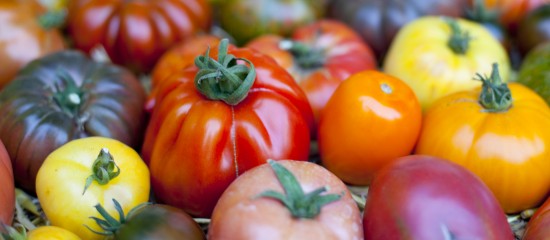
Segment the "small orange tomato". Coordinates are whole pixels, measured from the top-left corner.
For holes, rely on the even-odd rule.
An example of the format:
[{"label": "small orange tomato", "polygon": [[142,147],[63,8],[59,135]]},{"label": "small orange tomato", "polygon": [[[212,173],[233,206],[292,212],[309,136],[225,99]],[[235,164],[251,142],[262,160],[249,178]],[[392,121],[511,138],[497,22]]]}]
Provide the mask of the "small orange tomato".
[{"label": "small orange tomato", "polygon": [[341,83],[329,100],[321,115],[318,131],[318,141],[322,164],[345,182],[356,185],[368,185],[376,171],[395,158],[410,154],[416,143],[421,127],[422,115],[420,103],[411,88],[399,79],[377,71],[367,70],[355,74]]},{"label": "small orange tomato", "polygon": [[417,154],[425,154],[447,159],[465,167],[481,178],[484,183],[489,187],[506,213],[513,213],[535,207],[542,203],[550,190],[550,109],[542,98],[534,92],[521,84],[515,83],[506,84],[501,82],[495,65],[490,78],[482,77],[483,85],[473,90],[460,92],[450,95],[439,100],[429,109],[424,118],[424,123],[416,150]]}]

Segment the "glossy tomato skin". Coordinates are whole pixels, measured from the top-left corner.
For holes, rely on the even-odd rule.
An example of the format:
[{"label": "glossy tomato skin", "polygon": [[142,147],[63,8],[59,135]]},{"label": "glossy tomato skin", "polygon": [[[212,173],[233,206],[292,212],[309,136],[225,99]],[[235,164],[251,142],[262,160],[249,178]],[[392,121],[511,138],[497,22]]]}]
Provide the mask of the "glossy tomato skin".
[{"label": "glossy tomato skin", "polygon": [[[4,117],[0,118],[0,138],[5,144],[12,162],[16,184],[23,189],[34,192],[35,178],[39,168],[49,153],[71,140],[89,136],[104,136],[119,140],[133,147],[137,147],[141,144],[144,125],[144,111],[145,93],[137,78],[129,71],[109,63],[96,63],[80,52],[68,50],[48,55],[29,63],[18,75],[0,94],[0,114]],[[69,104],[72,95],[79,96],[75,98],[79,103],[75,105]],[[54,98],[55,94],[65,99],[61,104]],[[76,88],[71,88],[67,83],[75,84]]]},{"label": "glossy tomato skin", "polygon": [[[251,49],[230,47],[228,54],[247,59],[254,64],[257,76],[245,99],[233,107],[221,101],[210,100],[203,96],[195,87],[194,79],[198,71],[197,66],[191,66],[173,75],[161,85],[146,133],[142,154],[151,171],[153,188],[157,198],[161,202],[181,208],[193,216],[209,217],[218,198],[229,184],[238,176],[249,169],[263,163],[269,158],[277,159],[286,158],[307,160],[309,153],[310,134],[313,124],[313,114],[305,95],[290,75],[271,58]],[[210,56],[216,59],[218,52],[218,45],[211,48]]]},{"label": "glossy tomato skin", "polygon": [[467,46],[466,52],[462,54],[454,52],[448,43],[452,35],[451,27],[445,18],[430,16],[417,19],[403,27],[399,32],[389,50],[383,65],[384,72],[402,79],[412,88],[419,99],[424,111],[440,98],[455,92],[472,89],[478,86],[479,82],[472,80],[476,73],[489,73],[493,63],[499,63],[500,75],[504,82],[508,80],[510,73],[510,60],[504,47],[480,24],[459,18],[455,19],[460,29],[469,33],[472,39]]},{"label": "glossy tomato skin", "polygon": [[511,108],[502,112],[488,112],[478,103],[481,88],[453,94],[441,99],[425,114],[421,135],[415,153],[431,155],[447,159],[465,167],[481,178],[493,193],[506,213],[515,213],[535,207],[542,203],[550,190],[550,164],[548,160],[550,153],[550,131],[548,127],[550,123],[550,110],[542,98],[526,87],[517,83],[507,84],[510,89],[513,101]]},{"label": "glossy tomato skin", "polygon": [[524,234],[522,240],[535,240],[548,239],[550,236],[550,198],[548,198],[543,205],[539,207],[535,213],[531,218],[526,226]]},{"label": "glossy tomato skin", "polygon": [[65,47],[61,33],[56,29],[49,29],[41,25],[39,21],[39,17],[46,12],[35,0],[5,0],[0,2],[0,39],[0,57],[1,61],[0,74],[0,89],[10,82],[16,76],[17,72],[29,62],[45,55],[64,49]]},{"label": "glossy tomato skin", "polygon": [[267,190],[273,190],[277,192],[284,192],[273,171],[267,163],[252,169],[240,176],[229,186],[220,199],[214,211],[208,233],[208,239],[237,239],[241,240],[252,239],[341,239],[358,240],[363,239],[360,211],[344,183],[334,175],[320,166],[309,162],[286,160],[279,160],[278,162],[290,171],[297,179],[305,193],[324,186],[328,186],[327,194],[343,194],[342,198],[323,207],[319,215],[312,219],[298,218],[293,218],[288,209],[280,202],[273,199],[256,197],[261,193]]},{"label": "glossy tomato skin", "polygon": [[413,155],[400,158],[383,168],[376,176],[370,186],[363,217],[365,239],[480,239],[505,240],[514,238],[504,213],[493,195],[480,179],[466,169],[458,165],[436,157],[417,155]]},{"label": "glossy tomato skin", "polygon": [[32,230],[27,233],[27,240],[80,240],[82,239],[75,234],[65,229],[55,226],[41,226]]},{"label": "glossy tomato skin", "polygon": [[520,19],[518,27],[518,36],[516,40],[518,46],[523,55],[526,55],[533,49],[538,45],[546,42],[550,42],[550,1],[545,5],[543,5],[527,13],[524,17]]},{"label": "glossy tomato skin", "polygon": [[322,164],[345,182],[354,185],[368,185],[376,171],[397,157],[409,155],[412,151],[419,136],[422,119],[422,114],[419,102],[410,88],[402,81],[389,75],[377,71],[370,70],[357,73],[342,82],[330,99],[321,115],[318,133],[319,152]]},{"label": "glossy tomato skin", "polygon": [[95,46],[102,45],[113,62],[124,65],[138,72],[147,72],[151,70],[158,59],[164,52],[176,43],[185,39],[199,32],[208,30],[211,22],[211,9],[206,0],[192,0],[186,1],[180,0],[144,1],[132,0],[128,1],[112,0],[76,0],[70,2],[69,9],[68,30],[75,43],[75,47],[89,53]]},{"label": "glossy tomato skin", "polygon": [[550,61],[547,60],[550,59],[550,42],[538,45],[528,53],[523,60],[517,76],[517,82],[521,83],[535,91],[538,94],[550,105]]},{"label": "glossy tomato skin", "polygon": [[151,112],[154,107],[157,93],[157,86],[161,84],[166,79],[175,74],[188,66],[193,64],[196,57],[205,53],[208,48],[216,45],[220,40],[219,38],[213,35],[204,34],[191,37],[177,44],[163,54],[156,64],[151,75],[151,91],[148,96],[148,100],[146,104],[146,111]]},{"label": "glossy tomato skin", "polygon": [[15,195],[14,180],[12,168],[10,159],[2,141],[0,139],[0,183],[3,185],[0,189],[0,226],[3,222],[3,224],[11,225],[13,219],[15,206]]},{"label": "glossy tomato skin", "polygon": [[[351,75],[359,71],[375,69],[377,66],[376,60],[372,51],[369,46],[365,44],[361,38],[356,32],[339,21],[331,20],[321,20],[310,24],[299,27],[294,31],[290,40],[303,44],[307,48],[312,49],[308,56],[317,57],[318,66],[311,66],[310,58],[305,58],[309,61],[301,61],[290,49],[286,49],[282,46],[286,40],[281,37],[274,35],[264,35],[257,38],[248,43],[247,47],[253,48],[272,57],[291,74],[305,92],[312,107],[316,121],[318,122],[320,113],[323,108],[334,91],[340,83]],[[321,52],[317,56],[313,51]]]},{"label": "glossy tomato skin", "polygon": [[[52,152],[45,160],[38,173],[36,183],[36,192],[42,208],[51,224],[68,230],[87,240],[104,239],[104,237],[89,230],[85,225],[97,231],[103,231],[91,217],[101,217],[94,207],[97,204],[101,204],[111,216],[118,216],[113,203],[112,199],[116,199],[120,204],[126,214],[132,209],[140,204],[147,202],[149,198],[150,184],[149,170],[136,151],[123,143],[114,139],[103,137],[89,137],[71,141]],[[86,180],[92,173],[92,167],[102,148],[106,148],[112,156],[116,164],[120,169],[120,174],[103,185],[94,180],[84,193]]]},{"label": "glossy tomato skin", "polygon": [[355,29],[372,48],[376,54],[378,60],[382,60],[386,53],[395,36],[400,29],[409,22],[426,15],[438,15],[454,17],[462,16],[467,4],[466,0],[455,0],[451,1],[445,0],[425,0],[421,1],[411,0],[356,0],[352,1],[346,0],[333,0],[329,6],[328,16],[343,21]]},{"label": "glossy tomato skin", "polygon": [[205,239],[205,235],[200,227],[189,214],[180,209],[171,206],[160,204],[153,204],[144,207],[134,212],[115,234],[117,240],[144,240],[167,239],[175,239],[198,240]]},{"label": "glossy tomato skin", "polygon": [[288,0],[284,1],[274,0],[264,0],[260,1],[254,0],[226,0],[224,1],[219,1],[218,11],[216,15],[220,25],[229,34],[234,38],[239,46],[245,45],[249,41],[254,38],[266,34],[272,34],[284,36],[290,36],[296,27],[314,22],[316,20],[321,19],[324,15],[324,11],[327,0],[318,0],[314,1],[304,0]]}]

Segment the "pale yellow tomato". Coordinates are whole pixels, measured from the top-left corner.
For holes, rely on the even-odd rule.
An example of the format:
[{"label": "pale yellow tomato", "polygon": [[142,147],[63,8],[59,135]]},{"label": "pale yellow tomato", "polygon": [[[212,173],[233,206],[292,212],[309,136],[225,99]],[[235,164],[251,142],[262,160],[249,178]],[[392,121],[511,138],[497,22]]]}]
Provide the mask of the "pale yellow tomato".
[{"label": "pale yellow tomato", "polygon": [[[459,91],[468,90],[479,86],[479,82],[472,80],[476,73],[486,73],[491,72],[492,63],[497,63],[500,67],[500,74],[504,82],[508,80],[510,73],[510,64],[508,56],[504,48],[482,25],[466,20],[432,16],[426,16],[413,21],[403,27],[398,33],[391,45],[383,65],[383,71],[404,81],[411,87],[417,96],[424,110],[431,106],[435,101],[442,97]],[[451,26],[453,20],[458,27],[454,32]],[[469,39],[466,44],[462,41],[465,37]],[[453,36],[455,40],[451,41],[455,44],[450,43]]]},{"label": "pale yellow tomato", "polygon": [[27,236],[27,240],[80,240],[82,239],[72,232],[62,228],[54,226],[43,226],[35,229],[29,232]]}]

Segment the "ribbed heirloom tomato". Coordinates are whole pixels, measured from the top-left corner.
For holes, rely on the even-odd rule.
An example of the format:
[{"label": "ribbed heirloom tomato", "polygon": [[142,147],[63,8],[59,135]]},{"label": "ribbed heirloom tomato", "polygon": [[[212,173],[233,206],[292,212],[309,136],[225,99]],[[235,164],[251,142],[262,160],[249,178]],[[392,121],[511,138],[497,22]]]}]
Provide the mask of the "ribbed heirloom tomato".
[{"label": "ribbed heirloom tomato", "polygon": [[251,49],[234,47],[223,40],[219,45],[196,60],[196,66],[190,66],[165,79],[166,84],[160,84],[143,145],[142,154],[151,171],[153,189],[156,197],[161,202],[181,208],[194,216],[209,217],[221,193],[238,176],[249,169],[263,163],[269,158],[278,159],[288,158],[302,160],[307,160],[309,154],[310,132],[313,122],[313,114],[305,95],[290,75],[271,58]]},{"label": "ribbed heirloom tomato", "polygon": [[110,58],[117,64],[122,64],[136,71],[143,72],[150,71],[160,56],[173,45],[199,32],[208,30],[211,22],[211,11],[209,3],[205,0],[72,0],[69,5],[68,29],[76,47],[88,53],[100,45],[104,47]]},{"label": "ribbed heirloom tomato", "polygon": [[321,115],[318,131],[318,141],[322,164],[345,182],[357,185],[368,185],[375,172],[394,159],[411,153],[419,135],[422,117],[420,105],[415,95],[410,88],[402,81],[389,75],[376,71],[371,70],[357,73],[342,82],[331,97]]},{"label": "ribbed heirloom tomato", "polygon": [[369,46],[365,44],[359,35],[343,23],[333,20],[322,20],[314,23],[298,27],[293,33],[291,38],[287,39],[274,35],[264,35],[252,40],[246,46],[255,49],[272,57],[291,74],[305,92],[307,96],[317,123],[321,111],[334,91],[342,81],[358,71],[375,69],[377,65],[375,57]]},{"label": "ribbed heirloom tomato", "polygon": [[538,206],[547,197],[550,190],[550,115],[550,109],[544,100],[529,88],[517,83],[506,84],[501,81],[495,64],[491,76],[477,76],[482,82],[482,87],[453,94],[441,99],[432,106],[425,115],[424,123],[416,151],[416,153],[440,157],[460,164],[479,176],[495,195],[504,211],[508,213],[513,213]]}]

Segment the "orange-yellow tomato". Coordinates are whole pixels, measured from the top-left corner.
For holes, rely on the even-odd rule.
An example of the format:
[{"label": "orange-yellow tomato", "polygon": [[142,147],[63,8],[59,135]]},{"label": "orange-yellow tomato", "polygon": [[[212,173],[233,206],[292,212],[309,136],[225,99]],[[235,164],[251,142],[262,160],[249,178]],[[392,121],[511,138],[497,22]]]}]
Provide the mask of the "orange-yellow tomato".
[{"label": "orange-yellow tomato", "polygon": [[504,111],[492,112],[484,108],[478,100],[482,88],[456,93],[446,97],[435,103],[425,116],[423,126],[416,153],[432,155],[450,160],[464,166],[482,179],[495,195],[499,201],[502,208],[508,213],[512,213],[538,206],[545,198],[550,190],[550,110],[544,100],[525,86],[515,83],[509,83],[509,87],[513,101],[511,107]]},{"label": "orange-yellow tomato", "polygon": [[374,173],[393,159],[410,154],[417,140],[420,131],[422,115],[420,104],[412,90],[404,83],[396,78],[377,71],[367,70],[353,75],[341,83],[329,100],[324,110],[321,114],[318,132],[318,141],[322,164],[345,182],[357,185],[365,185],[369,184]]},{"label": "orange-yellow tomato", "polygon": [[27,236],[27,240],[79,240],[82,238],[80,238],[75,234],[65,229],[59,227],[53,226],[43,226],[37,228],[30,231]]}]

